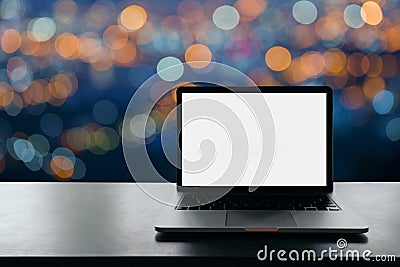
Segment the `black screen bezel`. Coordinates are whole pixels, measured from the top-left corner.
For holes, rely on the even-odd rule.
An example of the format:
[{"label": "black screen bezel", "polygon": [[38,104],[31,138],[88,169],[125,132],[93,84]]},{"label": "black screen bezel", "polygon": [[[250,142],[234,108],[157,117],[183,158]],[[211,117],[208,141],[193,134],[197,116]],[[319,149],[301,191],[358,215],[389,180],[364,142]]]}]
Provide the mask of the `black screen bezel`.
[{"label": "black screen bezel", "polygon": [[[333,107],[333,93],[331,88],[327,86],[269,86],[247,87],[232,87],[226,88],[222,87],[200,86],[192,87],[194,86],[182,86],[176,89],[177,103],[177,119],[178,153],[179,151],[179,147],[182,147],[182,141],[180,132],[182,120],[182,111],[181,107],[182,101],[182,94],[187,93],[326,93],[326,139],[326,186],[259,186],[255,192],[260,193],[289,193],[287,192],[304,193],[310,192],[315,193],[329,193],[333,191]],[[185,189],[198,188],[202,188],[207,189],[216,187],[204,186],[199,187],[195,186],[182,186],[182,172],[181,168],[177,168],[177,187],[179,191],[185,191]],[[230,192],[233,193],[249,193],[249,186],[234,186]],[[177,161],[179,166],[181,166],[182,157],[178,157]]]}]

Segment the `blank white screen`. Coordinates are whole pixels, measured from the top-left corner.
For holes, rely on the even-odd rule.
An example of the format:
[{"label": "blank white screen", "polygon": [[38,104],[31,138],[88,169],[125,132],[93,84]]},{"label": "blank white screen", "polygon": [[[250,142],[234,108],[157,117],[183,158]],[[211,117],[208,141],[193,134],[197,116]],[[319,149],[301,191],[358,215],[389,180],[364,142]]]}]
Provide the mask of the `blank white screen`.
[{"label": "blank white screen", "polygon": [[[321,93],[186,93],[182,93],[182,125],[186,125],[189,119],[185,117],[185,102],[198,99],[211,99],[222,102],[240,116],[248,133],[249,151],[249,159],[256,158],[260,144],[252,140],[258,140],[252,134],[256,123],[244,104],[237,96],[243,97],[244,99],[254,97],[264,97],[267,102],[273,117],[275,128],[275,153],[273,162],[267,177],[260,186],[326,186],[326,129],[326,93]],[[254,176],[256,166],[249,166],[238,184],[237,177],[232,177],[232,183],[219,183],[218,178],[229,163],[230,152],[229,147],[229,141],[223,131],[211,123],[206,121],[202,123],[198,123],[194,126],[182,128],[182,156],[187,159],[194,160],[201,158],[199,147],[194,144],[212,132],[219,149],[213,165],[205,172],[195,173],[185,172],[185,161],[182,162],[182,186],[205,186],[209,185],[218,186],[249,186]],[[216,117],[219,110],[215,110]],[[198,110],[199,116],[202,111]]]}]

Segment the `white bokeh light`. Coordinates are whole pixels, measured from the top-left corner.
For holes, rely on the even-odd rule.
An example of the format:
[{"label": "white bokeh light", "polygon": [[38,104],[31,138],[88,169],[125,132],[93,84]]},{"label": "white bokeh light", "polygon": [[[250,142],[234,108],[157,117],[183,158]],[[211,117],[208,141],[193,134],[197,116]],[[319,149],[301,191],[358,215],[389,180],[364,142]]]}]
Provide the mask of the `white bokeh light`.
[{"label": "white bokeh light", "polygon": [[309,24],[313,23],[316,19],[318,14],[316,6],[311,2],[309,1],[298,1],[293,5],[292,14],[296,21],[302,24]]},{"label": "white bokeh light", "polygon": [[28,34],[29,38],[35,41],[42,42],[48,41],[49,40],[55,35],[56,31],[56,25],[52,18],[46,17],[40,17],[42,18],[37,18],[32,20],[28,25]]},{"label": "white bokeh light", "polygon": [[352,28],[361,28],[365,23],[362,17],[361,11],[362,12],[361,6],[355,4],[351,4],[346,7],[344,11],[344,20],[347,25]]},{"label": "white bokeh light", "polygon": [[234,28],[238,25],[240,18],[240,16],[237,10],[233,7],[228,5],[218,7],[214,12],[213,15],[213,21],[215,25],[219,28],[223,30],[230,30]]},{"label": "white bokeh light", "polygon": [[183,74],[184,68],[181,61],[177,58],[169,56],[162,59],[158,62],[157,67],[157,72],[160,78],[166,81],[175,81],[179,79]]}]

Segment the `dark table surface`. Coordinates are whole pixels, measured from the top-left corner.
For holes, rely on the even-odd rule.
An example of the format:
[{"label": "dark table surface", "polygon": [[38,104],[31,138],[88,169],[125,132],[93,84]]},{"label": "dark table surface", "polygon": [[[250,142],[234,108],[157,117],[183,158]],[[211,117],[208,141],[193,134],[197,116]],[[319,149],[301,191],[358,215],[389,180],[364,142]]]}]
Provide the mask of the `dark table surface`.
[{"label": "dark table surface", "polygon": [[[66,257],[97,256],[117,257],[122,256],[156,256],[167,257],[171,256],[216,257],[246,257],[255,258],[257,251],[267,245],[271,249],[310,249],[321,250],[329,247],[336,248],[337,238],[345,238],[348,243],[347,249],[370,250],[376,255],[393,255],[400,256],[400,183],[335,183],[335,193],[346,205],[351,207],[371,227],[367,234],[343,236],[339,235],[307,235],[301,234],[289,235],[258,233],[204,234],[162,234],[155,231],[154,226],[165,206],[143,193],[137,185],[132,183],[1,183],[0,188],[0,256],[6,257],[23,256],[62,256]],[[169,186],[154,183],[154,186],[164,186],[166,191],[174,189]]]}]

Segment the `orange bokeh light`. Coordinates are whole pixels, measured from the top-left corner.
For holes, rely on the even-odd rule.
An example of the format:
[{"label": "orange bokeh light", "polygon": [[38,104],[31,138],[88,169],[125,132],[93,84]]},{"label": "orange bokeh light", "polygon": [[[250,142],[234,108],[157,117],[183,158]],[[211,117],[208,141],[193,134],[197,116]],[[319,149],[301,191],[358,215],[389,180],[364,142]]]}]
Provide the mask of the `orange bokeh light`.
[{"label": "orange bokeh light", "polygon": [[179,5],[177,9],[177,14],[184,19],[189,22],[194,23],[202,21],[204,18],[204,9],[202,5],[196,0],[186,0],[179,4]]},{"label": "orange bokeh light", "polygon": [[95,62],[102,56],[101,51],[102,53],[102,46],[100,41],[94,37],[92,37],[89,35],[81,35],[80,38],[82,46],[82,50],[81,57],[82,61],[89,63],[91,63]]},{"label": "orange bokeh light", "polygon": [[289,51],[285,48],[280,46],[276,46],[271,48],[267,51],[265,58],[266,63],[269,68],[275,71],[282,71],[288,68],[291,62],[291,55]]},{"label": "orange bokeh light", "polygon": [[26,32],[24,32],[21,36],[21,43],[20,50],[23,54],[28,55],[33,55],[40,47],[40,42],[36,42],[32,40],[29,38],[28,37]]},{"label": "orange bokeh light", "polygon": [[195,44],[188,47],[185,53],[185,59],[189,66],[193,68],[203,68],[207,66],[208,66],[211,61],[212,57],[212,53],[208,47],[202,44]]},{"label": "orange bokeh light", "polygon": [[120,24],[127,30],[130,31],[134,31],[139,29],[144,26],[147,20],[147,14],[145,10],[141,7],[136,5],[132,5],[127,7],[121,12],[119,19]]},{"label": "orange bokeh light", "polygon": [[61,1],[56,1],[58,2],[54,5],[53,12],[55,15],[56,20],[60,21],[64,23],[71,21],[76,15],[78,12],[78,7],[76,3],[72,0],[63,0]]},{"label": "orange bokeh light", "polygon": [[379,92],[385,89],[386,85],[385,81],[382,77],[378,76],[377,77],[367,78],[364,81],[363,85],[363,89],[364,93],[368,99],[372,100],[378,92]]},{"label": "orange bokeh light", "polygon": [[21,37],[18,31],[14,29],[7,29],[3,34],[1,40],[1,46],[4,52],[9,53],[13,53],[17,51],[20,48],[21,44]]},{"label": "orange bokeh light", "polygon": [[110,50],[109,50],[106,48],[102,47],[101,57],[99,58],[97,58],[97,60],[91,63],[91,67],[96,70],[99,71],[106,71],[110,69],[113,65],[113,58],[112,58]]},{"label": "orange bokeh light", "polygon": [[[38,57],[42,57],[49,56],[52,52],[52,43],[51,41],[43,42],[37,42],[30,40],[24,33],[23,37],[22,42],[20,49],[21,52],[26,55],[30,55]],[[39,65],[41,66],[46,65],[46,61],[45,61],[40,60],[36,62],[39,67]]]},{"label": "orange bokeh light", "polygon": [[121,48],[127,43],[128,39],[128,34],[123,28],[116,25],[114,25],[109,27],[104,31],[103,38],[105,45],[111,49],[119,49]]},{"label": "orange bokeh light", "polygon": [[240,20],[245,22],[249,22],[255,19],[262,13],[263,13],[267,6],[267,2],[264,0],[238,0],[234,5],[235,9],[236,8],[240,15]]},{"label": "orange bokeh light", "polygon": [[85,128],[81,127],[77,127],[69,130],[66,133],[65,139],[66,143],[65,146],[67,146],[71,149],[76,152],[82,151],[82,150],[86,149],[86,140],[87,136],[89,133]]},{"label": "orange bokeh light", "polygon": [[395,26],[384,29],[380,37],[383,49],[390,53],[400,50],[400,25]]},{"label": "orange bokeh light", "polygon": [[308,51],[301,56],[300,61],[300,66],[304,73],[312,77],[318,76],[323,70],[325,66],[325,63],[324,58],[319,52],[313,51]]},{"label": "orange bokeh light", "polygon": [[371,25],[377,25],[382,21],[383,17],[382,11],[381,8],[378,3],[377,3],[373,1],[367,1],[362,5],[361,14],[362,19],[368,24]]},{"label": "orange bokeh light", "polygon": [[276,85],[280,85],[280,83],[274,79],[274,78],[268,70],[264,68],[257,68],[255,69],[254,69],[249,72],[249,76],[257,85],[264,86]]},{"label": "orange bokeh light", "polygon": [[71,60],[76,58],[79,57],[81,46],[80,40],[74,35],[70,33],[64,33],[60,35],[56,38],[55,44],[55,48],[58,54],[62,57],[66,59],[71,59]]},{"label": "orange bokeh light", "polygon": [[117,64],[124,65],[131,65],[136,57],[137,51],[136,47],[133,43],[129,42],[122,47],[120,49],[111,51],[112,58]]},{"label": "orange bokeh light", "polygon": [[335,74],[341,71],[342,71],[346,64],[347,57],[346,56],[343,52],[338,49],[331,49],[327,51],[323,53],[323,55],[325,63],[325,69],[327,70],[328,74]]},{"label": "orange bokeh light", "polygon": [[39,80],[37,80],[33,81],[27,91],[30,93],[33,104],[43,103],[48,101],[51,97],[50,93],[46,91],[45,90],[46,87],[48,83],[45,80],[41,79]]},{"label": "orange bokeh light", "polygon": [[30,88],[33,100],[38,103],[47,102],[54,106],[60,106],[65,102],[67,98],[71,96],[76,92],[77,88],[77,82],[76,78],[72,75],[68,73],[63,73],[65,74],[61,74],[55,75],[48,84],[46,81],[40,80],[40,84],[32,84]]},{"label": "orange bokeh light", "polygon": [[335,40],[337,38],[341,36],[343,36],[344,32],[343,33],[344,26],[342,22],[336,18],[332,16],[327,16],[321,18],[317,20],[315,30],[318,35],[322,40],[329,41]]},{"label": "orange bokeh light", "polygon": [[292,41],[293,39],[293,44],[295,44],[298,48],[302,49],[310,47],[314,45],[318,42],[318,38],[314,30],[313,31],[313,26],[299,24],[301,25],[297,25],[291,30],[290,35]]},{"label": "orange bokeh light", "polygon": [[367,75],[370,77],[374,77],[380,75],[382,71],[383,67],[383,61],[381,57],[377,54],[374,53],[372,54],[367,55],[369,62],[369,68],[367,72]]},{"label": "orange bokeh light", "polygon": [[300,60],[299,58],[294,58],[288,68],[284,71],[283,75],[285,79],[289,84],[294,84],[292,85],[298,84],[303,82],[310,77],[306,74],[304,72],[300,66],[301,65]]},{"label": "orange bokeh light", "polygon": [[71,177],[73,175],[74,171],[74,165],[72,161],[67,157],[63,156],[56,156],[52,158],[50,162],[50,166],[55,175],[62,179],[67,179]]},{"label": "orange bokeh light", "polygon": [[357,109],[361,107],[365,104],[365,97],[363,92],[361,88],[357,86],[350,86],[350,87],[344,90],[343,91],[341,97],[341,101],[345,108],[351,110]]},{"label": "orange bokeh light", "polygon": [[14,97],[14,91],[10,85],[8,83],[4,82],[0,82],[0,108],[8,105],[13,101]]},{"label": "orange bokeh light", "polygon": [[59,99],[64,99],[68,97],[68,91],[65,85],[61,83],[58,83],[54,81],[52,82],[51,82],[47,85],[48,91],[51,95],[53,97]]},{"label": "orange bokeh light", "polygon": [[326,79],[327,81],[331,81],[329,84],[332,88],[337,89],[341,89],[348,83],[349,79],[349,75],[348,71],[344,68],[338,73],[336,73],[333,77],[332,75],[332,79]]},{"label": "orange bokeh light", "polygon": [[362,76],[366,74],[369,68],[369,59],[363,54],[359,52],[354,53],[348,57],[347,64],[347,69],[349,73],[356,77],[358,77]]}]

